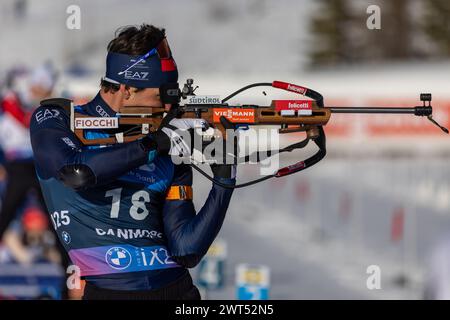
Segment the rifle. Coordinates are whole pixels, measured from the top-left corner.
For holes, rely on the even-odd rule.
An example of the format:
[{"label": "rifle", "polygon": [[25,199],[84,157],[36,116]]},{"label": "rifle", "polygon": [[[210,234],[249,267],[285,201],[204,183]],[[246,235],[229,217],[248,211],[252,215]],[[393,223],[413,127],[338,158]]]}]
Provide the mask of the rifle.
[{"label": "rifle", "polygon": [[[221,100],[216,96],[196,96],[194,92],[198,87],[193,88],[193,80],[189,78],[182,89],[171,89],[169,95],[176,96],[178,102],[182,99],[187,101],[183,104],[175,103],[174,107],[179,108],[181,118],[202,118],[222,132],[222,136],[226,139],[226,131],[220,122],[220,116],[224,116],[233,123],[241,127],[246,127],[256,125],[280,125],[279,134],[286,134],[296,132],[306,132],[306,139],[278,150],[265,151],[264,155],[258,152],[256,158],[258,162],[277,153],[288,152],[305,147],[309,141],[313,141],[319,149],[313,156],[289,166],[280,169],[273,174],[245,183],[234,186],[223,184],[216,180],[192,163],[191,166],[212,181],[224,187],[237,188],[247,186],[274,177],[286,176],[303,170],[317,163],[326,156],[326,140],[323,128],[328,122],[333,113],[368,114],[408,114],[418,116],[425,116],[435,125],[448,134],[448,129],[438,124],[432,117],[431,94],[427,93],[419,95],[423,106],[407,107],[325,107],[323,96],[318,92],[302,86],[275,80],[271,83],[256,83],[248,85],[232,93]],[[115,118],[94,118],[75,112],[72,105],[71,110],[71,129],[84,145],[106,145],[133,141],[157,130],[164,116],[164,107],[126,107],[121,109]],[[296,93],[310,99],[304,100],[273,100],[270,106],[248,105],[229,105],[227,101],[244,91],[256,87],[271,87]],[[99,128],[106,132],[110,132],[106,138],[90,139],[85,138],[84,129]],[[252,155],[248,155],[240,159],[237,163],[248,162]],[[110,124],[100,125],[100,121],[110,121]]]}]

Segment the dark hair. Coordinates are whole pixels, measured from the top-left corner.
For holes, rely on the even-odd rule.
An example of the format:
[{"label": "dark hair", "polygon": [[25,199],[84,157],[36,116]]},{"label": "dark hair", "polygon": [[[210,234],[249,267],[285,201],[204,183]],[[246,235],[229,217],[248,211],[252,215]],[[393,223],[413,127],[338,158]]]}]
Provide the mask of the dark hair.
[{"label": "dark hair", "polygon": [[[165,37],[165,29],[161,28],[161,29],[149,24],[143,24],[139,26],[124,26],[116,30],[114,39],[110,41],[107,47],[108,52],[124,53],[130,55],[142,55],[158,45],[161,40]],[[107,92],[111,91],[113,93],[119,90],[119,85],[111,83],[102,79],[100,85],[103,91]],[[143,89],[136,89],[136,92],[141,90]]]}]

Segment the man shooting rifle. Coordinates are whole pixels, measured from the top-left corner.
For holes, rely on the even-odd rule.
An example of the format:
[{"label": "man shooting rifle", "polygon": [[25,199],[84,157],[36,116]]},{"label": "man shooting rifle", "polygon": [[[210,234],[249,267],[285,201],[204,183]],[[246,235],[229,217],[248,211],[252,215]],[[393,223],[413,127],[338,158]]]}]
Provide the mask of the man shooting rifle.
[{"label": "man shooting rifle", "polygon": [[[170,101],[160,92],[177,84],[178,72],[163,29],[144,24],[119,29],[114,39],[109,43],[105,76],[101,81],[101,89],[95,98],[87,104],[75,107],[76,111],[90,117],[114,117],[122,107],[132,106],[165,108],[168,113],[157,131],[131,142],[100,146],[84,146],[70,128],[70,115],[57,99],[48,101],[36,110],[31,119],[31,137],[37,172],[47,207],[60,240],[86,281],[84,299],[201,299],[187,269],[195,266],[206,252],[221,228],[233,192],[214,183],[203,206],[197,213],[192,202],[192,168],[185,164],[175,165],[171,160],[172,155],[188,156],[192,149],[181,141],[171,141],[177,136],[176,131],[187,131],[207,126],[203,119],[178,119]],[[214,178],[228,185],[235,183],[234,165],[216,164],[212,166]],[[106,135],[100,130],[85,130],[84,138],[92,140]]]}]

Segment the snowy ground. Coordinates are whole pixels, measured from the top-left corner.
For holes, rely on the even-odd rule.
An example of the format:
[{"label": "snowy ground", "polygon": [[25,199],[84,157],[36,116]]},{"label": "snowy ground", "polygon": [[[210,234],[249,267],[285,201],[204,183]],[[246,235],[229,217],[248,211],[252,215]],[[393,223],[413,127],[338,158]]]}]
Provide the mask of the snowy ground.
[{"label": "snowy ground", "polygon": [[[220,237],[227,241],[229,256],[227,263],[227,287],[223,290],[208,292],[208,299],[235,298],[234,269],[238,263],[264,264],[270,267],[272,272],[271,299],[421,299],[423,295],[424,277],[429,254],[437,240],[450,231],[448,179],[439,179],[450,174],[444,163],[413,160],[403,161],[366,161],[356,162],[331,159],[307,172],[282,179],[264,182],[256,186],[245,189],[236,190]],[[397,241],[391,240],[392,219],[394,211],[402,207],[405,213],[403,234]],[[381,290],[368,290],[366,286],[367,275],[366,270],[369,265],[378,265],[381,269]],[[203,177],[196,177],[196,203],[199,208],[209,185],[201,183]],[[436,192],[448,191],[445,195],[446,203],[436,204]],[[301,200],[299,194],[305,191],[305,185],[311,195]],[[344,196],[349,198],[347,209],[343,209]],[[240,170],[247,180],[254,171],[246,173]],[[378,181],[373,179],[374,175],[378,176]]]}]

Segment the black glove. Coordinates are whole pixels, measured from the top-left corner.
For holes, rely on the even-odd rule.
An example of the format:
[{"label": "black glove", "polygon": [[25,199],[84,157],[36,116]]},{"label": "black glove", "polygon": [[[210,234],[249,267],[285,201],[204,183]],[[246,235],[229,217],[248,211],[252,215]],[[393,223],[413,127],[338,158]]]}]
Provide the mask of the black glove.
[{"label": "black glove", "polygon": [[[178,108],[172,108],[163,119],[157,131],[142,139],[144,145],[148,150],[152,150],[156,149],[159,155],[167,155],[183,157],[189,157],[192,152],[192,137],[194,128],[199,128],[197,127],[206,128],[208,123],[202,119],[177,119],[179,113]],[[179,133],[181,133],[186,131],[191,139],[191,141],[185,141]]]}]

